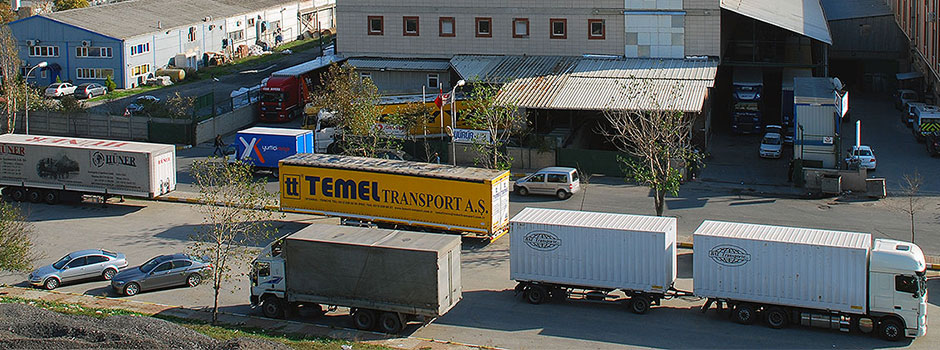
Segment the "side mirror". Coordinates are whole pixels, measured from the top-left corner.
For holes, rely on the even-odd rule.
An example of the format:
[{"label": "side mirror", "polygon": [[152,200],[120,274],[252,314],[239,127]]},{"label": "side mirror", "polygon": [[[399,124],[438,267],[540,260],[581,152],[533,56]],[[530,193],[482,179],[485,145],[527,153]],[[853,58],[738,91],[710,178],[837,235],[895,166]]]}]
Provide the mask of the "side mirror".
[{"label": "side mirror", "polygon": [[67,265],[63,267],[63,270],[68,270],[70,267]]}]

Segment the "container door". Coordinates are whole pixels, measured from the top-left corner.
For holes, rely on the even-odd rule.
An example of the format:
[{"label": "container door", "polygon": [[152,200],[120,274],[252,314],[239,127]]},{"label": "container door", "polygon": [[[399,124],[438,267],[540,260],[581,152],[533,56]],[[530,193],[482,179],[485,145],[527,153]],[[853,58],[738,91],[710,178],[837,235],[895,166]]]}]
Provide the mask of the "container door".
[{"label": "container door", "polygon": [[894,312],[903,318],[907,328],[916,328],[920,313],[920,306],[921,299],[919,295],[919,287],[916,275],[895,275]]},{"label": "container door", "polygon": [[449,263],[450,271],[450,285],[451,303],[456,304],[462,297],[461,269],[460,254],[460,248],[457,248],[449,253],[450,265]]}]

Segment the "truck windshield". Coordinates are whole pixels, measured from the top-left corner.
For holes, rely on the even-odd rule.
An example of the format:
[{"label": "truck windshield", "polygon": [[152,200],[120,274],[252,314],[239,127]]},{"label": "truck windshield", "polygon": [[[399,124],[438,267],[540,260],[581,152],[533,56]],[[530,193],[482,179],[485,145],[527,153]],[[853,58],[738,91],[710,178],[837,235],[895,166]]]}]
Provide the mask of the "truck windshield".
[{"label": "truck windshield", "polygon": [[914,295],[919,298],[927,294],[927,285],[926,270],[915,273],[917,274],[917,282],[918,292]]},{"label": "truck windshield", "polygon": [[278,103],[282,102],[284,98],[284,94],[280,92],[264,92],[261,98],[262,102],[269,103]]}]

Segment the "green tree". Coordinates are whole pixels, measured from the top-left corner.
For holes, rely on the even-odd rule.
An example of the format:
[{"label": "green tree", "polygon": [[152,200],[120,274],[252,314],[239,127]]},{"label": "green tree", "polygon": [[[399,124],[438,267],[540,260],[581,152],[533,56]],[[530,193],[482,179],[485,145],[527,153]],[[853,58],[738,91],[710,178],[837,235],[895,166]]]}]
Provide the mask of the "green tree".
[{"label": "green tree", "polygon": [[0,23],[5,24],[16,20],[17,15],[12,10],[9,2],[2,2],[0,5]]},{"label": "green tree", "polygon": [[213,267],[210,277],[213,283],[214,296],[212,316],[213,324],[217,321],[219,296],[224,284],[231,281],[233,277],[242,274],[235,271],[246,269],[253,252],[248,246],[255,244],[260,244],[272,236],[276,231],[270,221],[274,215],[274,211],[266,210],[265,206],[277,204],[273,194],[266,191],[262,181],[255,180],[250,165],[242,163],[230,165],[218,157],[195,161],[191,167],[191,174],[199,191],[199,197],[203,204],[197,208],[204,215],[204,225],[194,233],[191,251],[197,256],[206,256]]},{"label": "green tree", "polygon": [[425,161],[431,161],[432,152],[429,144],[427,141],[427,125],[435,120],[432,114],[433,108],[429,105],[422,102],[412,102],[404,105],[393,114],[386,116],[384,122],[398,126],[400,129],[405,131],[405,138],[415,143],[419,131],[423,135],[424,157]]},{"label": "green tree", "polygon": [[104,85],[108,89],[108,93],[114,91],[117,87],[117,86],[113,79],[111,75],[107,75]]},{"label": "green tree", "polygon": [[485,142],[478,142],[474,144],[480,156],[476,159],[477,165],[490,169],[507,169],[511,167],[512,159],[506,152],[505,148],[511,136],[523,132],[527,125],[527,119],[513,104],[498,100],[499,87],[495,85],[484,83],[474,83],[465,104],[467,112],[462,117],[467,121],[467,125],[474,129],[487,131],[490,135],[490,139]]},{"label": "green tree", "polygon": [[19,207],[4,201],[0,201],[0,271],[17,272],[27,272],[32,268],[32,264],[37,258],[34,252],[33,245],[31,238],[34,232],[32,224],[26,220]]},{"label": "green tree", "polygon": [[654,194],[654,206],[657,216],[663,216],[666,194],[677,195],[682,182],[681,167],[687,164],[698,164],[701,160],[701,156],[691,144],[693,117],[673,108],[678,104],[680,85],[662,94],[654,88],[650,82],[637,79],[633,86],[624,86],[625,99],[647,99],[652,108],[643,111],[631,110],[607,110],[603,112],[608,123],[607,128],[601,131],[622,155],[617,157],[625,167],[628,179],[648,186]]},{"label": "green tree", "polygon": [[54,0],[54,11],[63,11],[72,9],[89,7],[89,2],[86,0]]},{"label": "green tree", "polygon": [[370,79],[361,78],[354,66],[333,64],[322,77],[323,83],[312,95],[312,104],[317,109],[324,109],[335,112],[334,121],[337,127],[341,130],[338,141],[343,154],[357,156],[374,157],[378,149],[384,147],[389,135],[375,126],[381,121],[381,109],[378,105],[380,98],[378,89]]},{"label": "green tree", "polygon": [[0,78],[2,78],[2,82],[0,82],[0,89],[2,89],[2,100],[6,131],[14,131],[16,113],[18,109],[17,102],[17,96],[23,87],[19,78],[19,69],[22,63],[19,57],[17,42],[8,26],[4,24],[0,29]]}]

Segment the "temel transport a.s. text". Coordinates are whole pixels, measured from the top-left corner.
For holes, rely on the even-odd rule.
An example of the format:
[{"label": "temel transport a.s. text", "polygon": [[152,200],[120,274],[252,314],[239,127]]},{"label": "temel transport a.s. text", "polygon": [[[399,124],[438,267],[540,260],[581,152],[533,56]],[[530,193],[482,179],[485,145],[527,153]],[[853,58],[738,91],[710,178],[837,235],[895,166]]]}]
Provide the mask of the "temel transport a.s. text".
[{"label": "temel transport a.s. text", "polygon": [[263,127],[254,127],[236,132],[235,141],[231,150],[231,154],[227,154],[229,163],[242,162],[249,164],[255,170],[269,171],[276,175],[278,171],[278,165],[280,160],[298,153],[313,153],[313,132],[309,130],[299,129],[273,128]]},{"label": "temel transport a.s. text", "polygon": [[283,211],[319,214],[371,222],[388,228],[404,228],[421,231],[462,234],[474,238],[495,239],[507,231],[509,211],[509,171],[496,170],[407,161],[324,154],[301,153],[284,159],[280,163],[280,206]]},{"label": "temel transport a.s. text", "polygon": [[51,136],[12,134],[0,135],[0,184],[3,188],[3,196],[17,201],[45,202],[53,205],[61,200],[81,200],[81,195],[97,195],[106,199],[113,196],[129,196],[151,198],[166,194],[176,189],[176,168],[175,145]]}]

